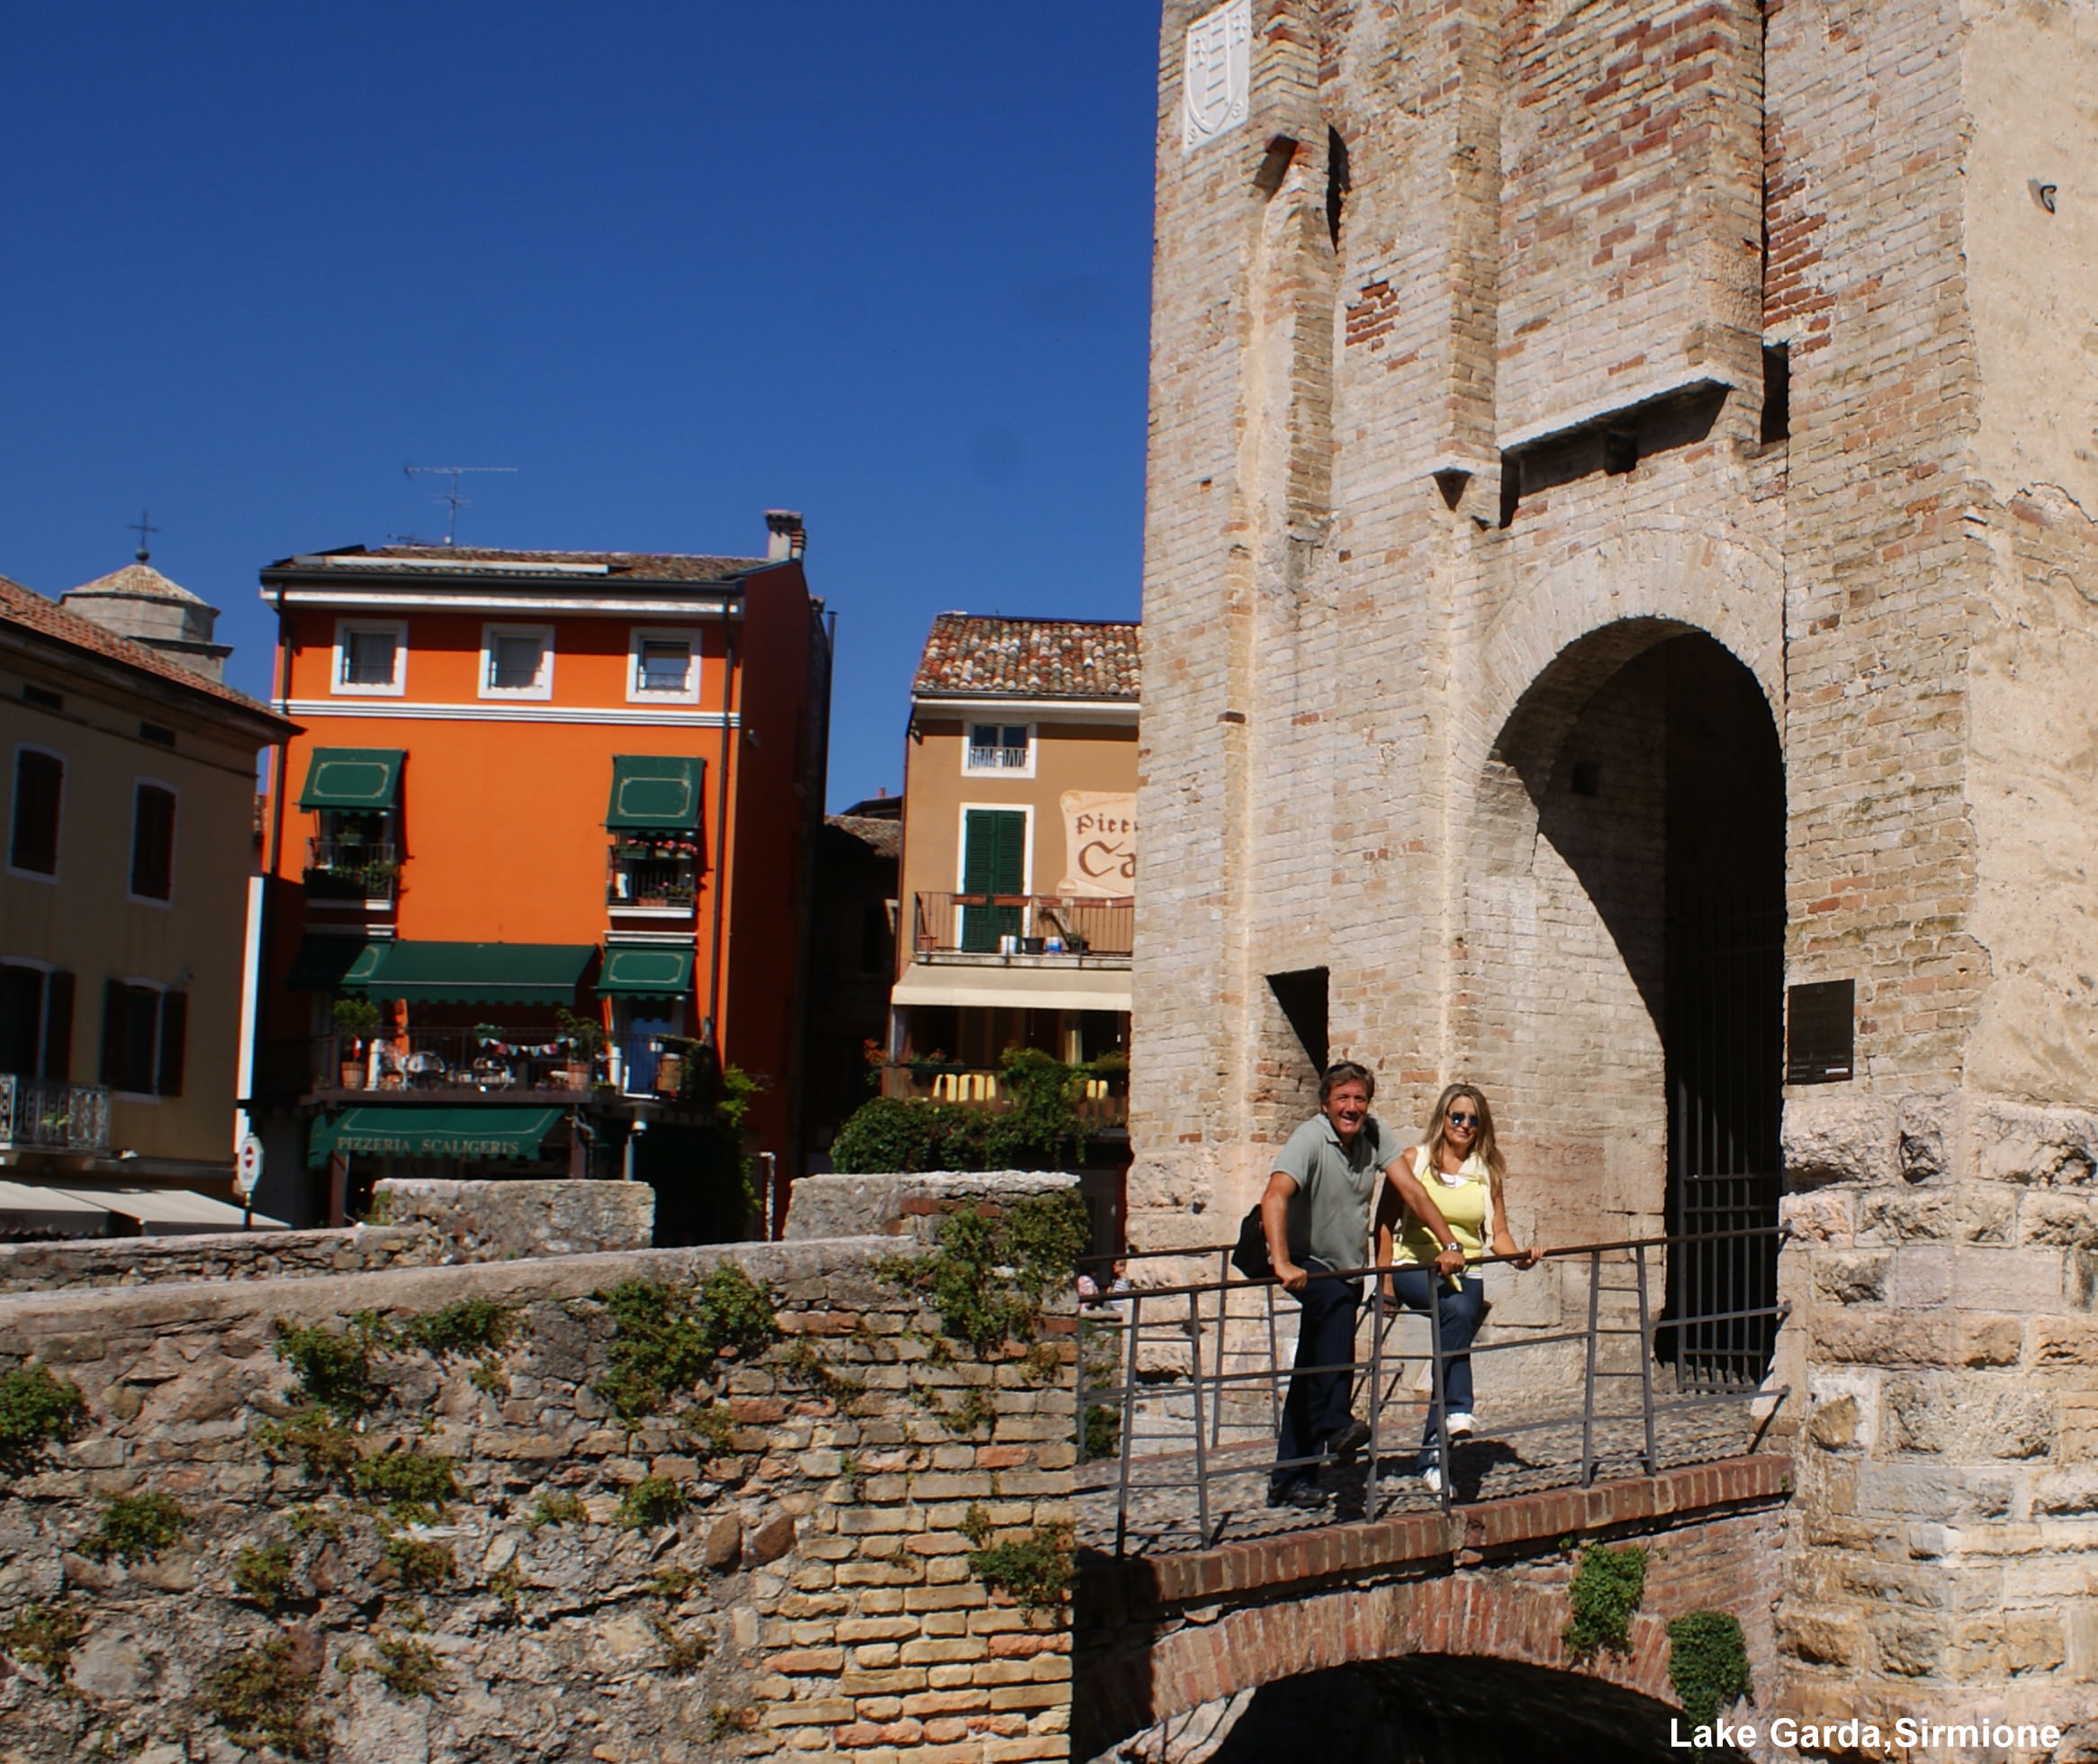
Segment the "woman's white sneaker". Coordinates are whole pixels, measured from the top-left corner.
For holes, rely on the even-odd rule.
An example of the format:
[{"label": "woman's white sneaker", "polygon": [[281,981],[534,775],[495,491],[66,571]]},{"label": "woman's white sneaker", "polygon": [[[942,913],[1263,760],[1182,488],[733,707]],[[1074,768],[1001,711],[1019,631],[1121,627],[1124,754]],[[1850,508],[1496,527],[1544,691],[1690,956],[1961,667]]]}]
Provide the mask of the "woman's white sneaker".
[{"label": "woman's white sneaker", "polygon": [[1429,1465],[1420,1472],[1420,1481],[1427,1492],[1438,1496],[1442,1491],[1444,1484],[1443,1473],[1438,1466]]},{"label": "woman's white sneaker", "polygon": [[1473,1436],[1475,1429],[1474,1416],[1467,1411],[1452,1411],[1446,1415],[1446,1430],[1452,1439]]}]

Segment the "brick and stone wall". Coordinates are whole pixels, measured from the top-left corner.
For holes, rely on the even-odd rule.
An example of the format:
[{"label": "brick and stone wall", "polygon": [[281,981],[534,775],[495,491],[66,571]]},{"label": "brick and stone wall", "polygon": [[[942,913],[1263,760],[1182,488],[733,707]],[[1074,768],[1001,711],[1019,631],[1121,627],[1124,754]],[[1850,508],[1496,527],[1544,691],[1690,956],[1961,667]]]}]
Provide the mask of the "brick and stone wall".
[{"label": "brick and stone wall", "polygon": [[[78,1389],[86,1406],[65,1438],[11,1455],[0,1493],[0,1732],[23,1764],[107,1752],[167,1764],[240,1756],[225,1698],[246,1687],[251,1723],[271,1708],[305,1722],[309,1752],[352,1761],[589,1760],[612,1764],[814,1754],[957,1763],[1065,1756],[1069,1688],[1068,1628],[1060,1613],[1026,1609],[971,1570],[974,1546],[1060,1534],[1068,1522],[1073,1427],[1066,1336],[1030,1360],[951,1344],[892,1264],[923,1245],[884,1235],[709,1249],[594,1253],[360,1272],[162,1281],[0,1295],[0,1373],[41,1365]],[[606,1393],[619,1336],[605,1295],[640,1281],[692,1298],[731,1264],[772,1295],[778,1335],[688,1369],[659,1411],[623,1422]],[[370,1392],[320,1431],[278,1344],[284,1328],[374,1336]],[[175,1534],[137,1547],[145,1496]],[[499,1347],[477,1342],[492,1307],[509,1327]],[[470,1236],[503,1236],[476,1204]]]},{"label": "brick and stone wall", "polygon": [[[1148,841],[1136,957],[1130,1230],[1147,1249],[1213,1242],[1252,1201],[1278,1140],[1310,1110],[1309,1062],[1267,976],[1327,968],[1329,1050],[1376,1067],[1382,1118],[1407,1129],[1447,1080],[1481,1082],[1500,1117],[1517,1236],[1559,1243],[1654,1228],[1668,1193],[1670,1007],[1661,935],[1687,857],[1672,806],[1697,800],[1701,777],[1672,775],[1702,709],[1660,676],[1721,663],[1744,707],[1702,750],[1703,792],[1730,801],[1733,751],[1767,742],[1780,796],[1784,982],[1854,985],[1856,1058],[1847,1079],[1786,1090],[1781,1163],[1808,1238],[1785,1253],[1784,1433],[1827,1396],[1860,1417],[1838,1444],[1805,1444],[1801,1521],[1787,1535],[1786,1680],[1810,1700],[1843,1678],[1940,1709],[2062,1712],[2098,1678],[2098,1647],[2070,1609],[2098,1354],[2087,1344],[2098,1012],[2091,671],[2098,372],[2087,292],[2098,215],[2063,168],[2097,151],[2098,19],[2069,0],[1643,0],[1625,6],[1253,0],[1247,120],[1185,151],[1180,126],[1184,32],[1210,0],[1166,0],[1161,38],[1140,808]],[[1780,356],[1788,373],[1789,428],[1762,423]],[[2003,1421],[1977,1430],[1928,1418],[1964,1409]],[[1697,882],[1718,889],[1731,864],[1707,853]]]},{"label": "brick and stone wall", "polygon": [[[1446,1516],[1436,1513],[1264,1539],[1135,1563],[1094,1562],[1081,1580],[1076,1613],[1079,1665],[1078,1756],[1089,1756],[1130,1733],[1184,1722],[1193,1710],[1299,1675],[1418,1654],[1473,1656],[1583,1674],[1670,1705],[1665,1623],[1696,1609],[1727,1611],[1741,1621],[1751,1672],[1765,1688],[1777,1677],[1772,1614],[1778,1594],[1778,1544],[1790,1469],[1781,1457],[1744,1458],[1624,1481],[1500,1500]],[[1563,1640],[1576,1543],[1634,1543],[1649,1550],[1643,1601],[1631,1625],[1632,1651],[1575,1661]]]}]

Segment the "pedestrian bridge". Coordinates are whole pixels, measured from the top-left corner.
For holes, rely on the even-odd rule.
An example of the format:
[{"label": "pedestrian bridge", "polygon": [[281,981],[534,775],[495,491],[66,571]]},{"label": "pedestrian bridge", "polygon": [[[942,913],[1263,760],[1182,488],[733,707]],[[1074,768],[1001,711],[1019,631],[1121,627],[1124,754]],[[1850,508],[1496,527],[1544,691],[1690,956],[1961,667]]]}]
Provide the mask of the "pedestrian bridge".
[{"label": "pedestrian bridge", "polygon": [[[1714,1254],[1711,1244],[1654,1239],[1564,1251],[1544,1311],[1535,1307],[1473,1347],[1485,1406],[1480,1436],[1456,1445],[1438,1491],[1414,1475],[1413,1439],[1442,1392],[1442,1358],[1430,1318],[1386,1310],[1371,1281],[1354,1365],[1357,1408],[1376,1436],[1362,1459],[1321,1467],[1334,1506],[1323,1516],[1265,1507],[1275,1411],[1286,1382],[1291,1311],[1266,1283],[1222,1277],[1146,1286],[1082,1319],[1080,1405],[1092,1460],[1079,1468],[1080,1568],[1075,1606],[1074,1758],[1247,1760],[1332,1744],[1375,1764],[1382,1733],[1411,1736],[1389,1757],[1493,1759],[1668,1757],[1678,1698],[1669,1680],[1667,1621],[1703,1609],[1738,1618],[1756,1681],[1773,1688],[1780,1530],[1792,1484],[1790,1460],[1760,1446],[1780,1391],[1762,1387],[1777,1310],[1667,1317],[1660,1301],[1669,1256]],[[1562,1638],[1579,1547],[1592,1543],[1643,1544],[1648,1579],[1628,1652],[1574,1659]],[[1729,1237],[1727,1255],[1775,1253],[1775,1234]]]}]

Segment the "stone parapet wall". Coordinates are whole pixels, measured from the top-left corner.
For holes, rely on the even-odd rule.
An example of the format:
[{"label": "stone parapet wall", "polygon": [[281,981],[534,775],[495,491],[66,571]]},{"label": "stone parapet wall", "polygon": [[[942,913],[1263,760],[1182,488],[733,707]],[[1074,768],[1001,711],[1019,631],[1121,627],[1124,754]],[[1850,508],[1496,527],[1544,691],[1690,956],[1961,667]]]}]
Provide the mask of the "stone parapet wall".
[{"label": "stone parapet wall", "polygon": [[[16,1669],[0,1678],[0,1727],[18,1764],[55,1764],[101,1749],[158,1764],[245,1756],[211,1707],[242,1675],[254,1711],[307,1719],[310,1755],[356,1764],[578,1760],[620,1764],[814,1754],[962,1763],[1064,1756],[1069,1698],[1068,1629],[1059,1614],[1027,1611],[971,1569],[972,1540],[1025,1541],[1067,1525],[1074,1447],[1067,1336],[1031,1360],[949,1344],[892,1261],[919,1247],[886,1237],[46,1292],[0,1296],[0,1372],[41,1364],[77,1386],[86,1406],[69,1438],[12,1459],[0,1487],[0,1645]],[[654,1415],[624,1425],[601,1390],[616,1368],[614,1315],[602,1296],[635,1281],[689,1295],[731,1264],[772,1294],[779,1338],[724,1354]],[[358,1317],[389,1333],[370,1361],[381,1393],[347,1430],[316,1427],[277,1349],[281,1328],[320,1328],[351,1342]],[[148,1495],[176,1503],[181,1533],[155,1552],[98,1553],[95,1537]],[[421,1471],[431,1510],[390,1508]],[[492,1306],[509,1325],[501,1346],[475,1345]]]},{"label": "stone parapet wall", "polygon": [[0,1293],[168,1282],[284,1279],[519,1257],[586,1254],[648,1246],[653,1228],[653,1190],[646,1184],[580,1182],[452,1182],[388,1180],[376,1186],[385,1223],[314,1230],[284,1230],[0,1244]]},{"label": "stone parapet wall", "polygon": [[795,1184],[784,1236],[790,1241],[812,1240],[859,1231],[925,1236],[941,1213],[961,1202],[1001,1206],[1031,1195],[1072,1188],[1076,1178],[1061,1172],[1007,1171],[1004,1172],[933,1172],[857,1174],[825,1174],[801,1177]]},{"label": "stone parapet wall", "polygon": [[291,1279],[429,1264],[446,1255],[442,1241],[421,1228],[362,1226],[338,1229],[266,1231],[0,1244],[0,1294],[161,1282]]}]

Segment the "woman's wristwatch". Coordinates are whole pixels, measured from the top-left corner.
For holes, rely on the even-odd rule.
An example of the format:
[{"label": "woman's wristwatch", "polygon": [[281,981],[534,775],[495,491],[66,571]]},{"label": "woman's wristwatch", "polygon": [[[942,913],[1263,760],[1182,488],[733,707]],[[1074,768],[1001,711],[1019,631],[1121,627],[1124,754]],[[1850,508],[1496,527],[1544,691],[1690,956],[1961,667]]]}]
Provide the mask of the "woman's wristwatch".
[{"label": "woman's wristwatch", "polygon": [[1445,1243],[1440,1246],[1443,1252],[1454,1252],[1463,1254],[1463,1247],[1462,1244],[1454,1239]]}]

